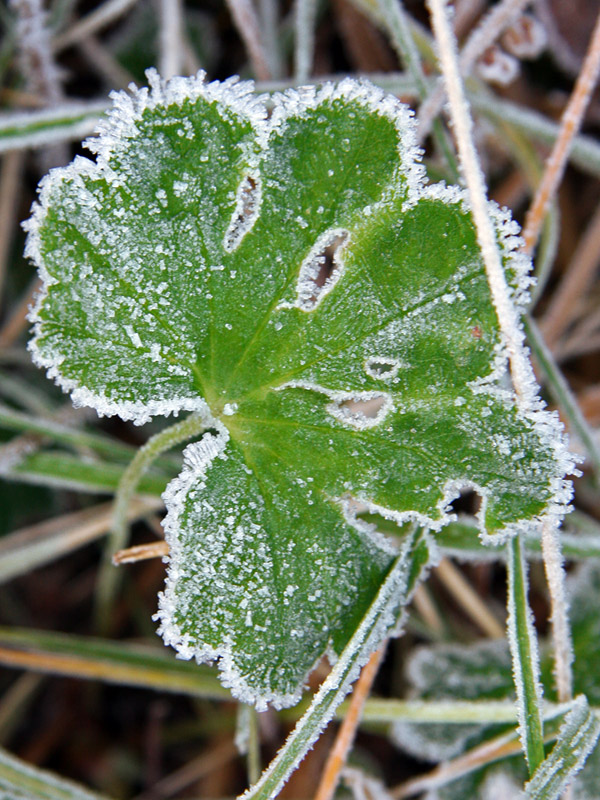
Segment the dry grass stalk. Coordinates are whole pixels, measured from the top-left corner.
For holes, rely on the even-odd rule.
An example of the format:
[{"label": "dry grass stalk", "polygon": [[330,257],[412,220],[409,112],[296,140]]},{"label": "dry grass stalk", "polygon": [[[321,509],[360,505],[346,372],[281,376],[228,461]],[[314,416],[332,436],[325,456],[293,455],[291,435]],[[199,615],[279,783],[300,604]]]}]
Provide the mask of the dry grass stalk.
[{"label": "dry grass stalk", "polygon": [[117,551],[112,557],[112,563],[115,565],[127,564],[149,559],[166,557],[169,553],[169,547],[166,541],[155,542],[134,546]]},{"label": "dry grass stalk", "polygon": [[566,329],[575,319],[579,311],[579,301],[586,293],[592,282],[600,262],[600,204],[592,219],[588,225],[582,237],[565,274],[557,288],[540,323],[540,328],[549,347],[552,349]]},{"label": "dry grass stalk", "polygon": [[66,48],[82,41],[86,38],[97,33],[118,19],[136,4],[139,0],[108,0],[84,16],[63,33],[55,37],[52,45],[53,51],[57,53]]},{"label": "dry grass stalk", "polygon": [[14,234],[21,178],[24,160],[24,151],[13,151],[7,153],[2,160],[2,166],[0,174],[0,301],[1,301],[6,273],[7,263]]},{"label": "dry grass stalk", "polygon": [[557,190],[562,179],[573,140],[580,127],[600,70],[600,15],[599,13],[583,65],[566,108],[562,115],[559,134],[546,164],[544,174],[527,214],[523,231],[524,249],[525,253],[532,253],[538,241],[548,207]]},{"label": "dry grass stalk", "polygon": [[501,639],[505,637],[505,630],[466,579],[463,574],[449,559],[445,558],[440,563],[435,572],[445,586],[451,593],[462,609],[487,637]]},{"label": "dry grass stalk", "polygon": [[359,678],[355,685],[346,714],[338,732],[334,745],[329,754],[314,800],[332,800],[340,778],[340,774],[354,740],[365,702],[368,698],[386,649],[385,645],[372,654],[367,663],[363,668]]},{"label": "dry grass stalk", "polygon": [[268,60],[262,40],[258,19],[254,8],[250,0],[226,0],[237,30],[245,45],[257,79],[262,80],[269,80],[272,76]]}]

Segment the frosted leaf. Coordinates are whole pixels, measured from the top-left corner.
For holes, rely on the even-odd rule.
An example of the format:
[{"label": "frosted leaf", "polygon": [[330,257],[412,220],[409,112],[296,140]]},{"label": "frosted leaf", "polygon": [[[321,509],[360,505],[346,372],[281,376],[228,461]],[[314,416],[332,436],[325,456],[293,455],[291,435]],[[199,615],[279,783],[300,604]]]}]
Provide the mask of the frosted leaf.
[{"label": "frosted leaf", "polygon": [[[89,146],[97,155],[96,164],[82,157],[45,178],[29,227],[27,252],[39,267],[44,285],[33,313],[33,357],[77,403],[142,423],[157,414],[201,411],[213,430],[187,451],[183,472],[168,488],[166,530],[172,554],[158,614],[162,635],[184,658],[219,659],[224,681],[244,701],[285,705],[298,699],[307,673],[324,652],[336,659],[372,601],[394,558],[394,546],[351,511],[359,507],[397,522],[414,519],[437,531],[450,520],[449,503],[466,487],[481,494],[480,533],[494,542],[565,512],[571,491],[563,476],[572,466],[557,418],[538,407],[520,412],[506,387],[506,355],[466,201],[459,188],[426,187],[407,107],[366,82],[350,80],[290,91],[268,98],[254,96],[248,82],[205,83],[202,75],[163,82],[149,72],[151,88],[114,96],[114,107]],[[528,264],[518,253],[517,229],[504,212],[491,207],[515,303],[525,303]]]},{"label": "frosted leaf", "polygon": [[[500,699],[512,697],[514,693],[510,654],[505,640],[480,642],[470,646],[445,644],[419,648],[412,653],[406,664],[406,676],[411,697],[422,699],[459,699],[463,700]],[[453,758],[461,754],[472,743],[478,742],[486,727],[479,724],[457,724],[396,722],[392,727],[391,734],[397,745],[417,758],[437,762]]]}]

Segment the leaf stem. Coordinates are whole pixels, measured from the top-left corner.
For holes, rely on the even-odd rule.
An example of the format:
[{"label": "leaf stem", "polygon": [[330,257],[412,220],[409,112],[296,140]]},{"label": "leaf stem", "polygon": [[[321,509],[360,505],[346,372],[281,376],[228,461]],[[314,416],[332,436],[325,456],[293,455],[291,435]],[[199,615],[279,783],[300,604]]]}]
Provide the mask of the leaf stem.
[{"label": "leaf stem", "polygon": [[97,586],[97,621],[102,631],[107,629],[109,611],[120,574],[114,569],[111,558],[113,552],[123,549],[126,543],[128,532],[127,515],[129,506],[142,476],[159,456],[174,446],[202,433],[209,427],[210,421],[205,414],[193,413],[183,420],[171,426],[152,437],[138,451],[121,477],[114,501],[112,531],[107,540],[103,562],[100,567]]},{"label": "leaf stem", "polygon": [[513,670],[517,699],[520,733],[522,743],[531,776],[544,759],[543,733],[540,712],[542,692],[539,680],[539,664],[536,639],[531,612],[528,603],[528,590],[526,567],[521,539],[514,536],[508,543],[508,635],[513,661]]}]

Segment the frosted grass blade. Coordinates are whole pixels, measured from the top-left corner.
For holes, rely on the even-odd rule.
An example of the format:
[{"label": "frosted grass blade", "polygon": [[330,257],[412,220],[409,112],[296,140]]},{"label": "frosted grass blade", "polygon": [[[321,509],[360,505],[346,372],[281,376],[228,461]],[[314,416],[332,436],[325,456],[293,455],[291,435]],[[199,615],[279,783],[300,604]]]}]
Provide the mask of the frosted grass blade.
[{"label": "frosted grass blade", "polygon": [[542,689],[540,683],[539,660],[536,635],[528,599],[527,567],[523,554],[522,542],[518,539],[513,539],[508,544],[508,635],[513,663],[513,673],[516,692],[520,736],[531,776],[544,758],[543,736],[541,718]]},{"label": "frosted grass blade", "polygon": [[573,703],[573,707],[566,717],[559,731],[558,739],[549,756],[539,765],[525,789],[528,800],[557,800],[566,786],[583,766],[588,756],[594,748],[600,735],[600,721],[590,708],[585,696],[579,696]]},{"label": "frosted grass blade", "polygon": [[73,782],[60,777],[48,771],[33,766],[0,748],[0,794],[4,797],[13,800],[111,800],[105,796],[94,793],[88,789]]}]

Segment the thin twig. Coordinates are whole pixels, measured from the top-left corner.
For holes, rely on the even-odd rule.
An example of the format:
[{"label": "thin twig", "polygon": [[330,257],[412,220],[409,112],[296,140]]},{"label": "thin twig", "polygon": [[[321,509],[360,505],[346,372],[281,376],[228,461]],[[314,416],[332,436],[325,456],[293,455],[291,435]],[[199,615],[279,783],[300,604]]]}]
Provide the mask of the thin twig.
[{"label": "thin twig", "polygon": [[582,68],[569,101],[561,119],[560,132],[546,164],[545,171],[533,201],[527,214],[523,231],[524,247],[525,252],[532,253],[537,243],[547,208],[559,185],[565,169],[573,140],[579,129],[600,70],[600,13],[596,23]]},{"label": "thin twig", "polygon": [[255,10],[250,0],[226,0],[236,27],[246,47],[257,79],[262,80],[270,80],[272,76],[268,60],[263,43],[258,20]]},{"label": "thin twig", "polygon": [[375,679],[386,649],[384,645],[370,656],[369,660],[362,670],[359,678],[354,688],[347,712],[341,725],[332,749],[329,754],[314,800],[332,800],[339,781],[340,775],[355,737],[364,705]]},{"label": "thin twig", "polygon": [[416,588],[413,597],[413,603],[416,609],[433,633],[437,636],[443,635],[445,628],[444,623],[425,585],[420,583]]},{"label": "thin twig", "polygon": [[577,315],[578,309],[578,301],[584,296],[591,282],[600,263],[600,204],[586,229],[571,260],[565,275],[556,289],[544,315],[539,324],[545,340],[551,349]]},{"label": "thin twig", "polygon": [[86,59],[109,84],[112,88],[127,89],[134,80],[134,76],[117,61],[106,47],[94,36],[89,36],[78,42],[78,48],[82,53]]},{"label": "thin twig", "polygon": [[425,774],[404,782],[392,789],[392,796],[400,800],[423,792],[432,791],[443,786],[460,777],[468,774],[477,769],[520,752],[520,743],[514,730],[508,734],[504,734],[472,749],[451,761],[442,764]]},{"label": "thin twig", "polygon": [[112,557],[112,562],[115,566],[124,564],[135,563],[144,560],[166,557],[169,553],[169,547],[166,541],[158,541],[140,545],[134,546],[115,552]]},{"label": "thin twig", "polygon": [[15,344],[21,334],[25,329],[27,325],[27,314],[37,294],[41,287],[41,280],[36,277],[32,282],[29,288],[25,293],[13,312],[8,318],[0,331],[0,349],[8,348]]}]

